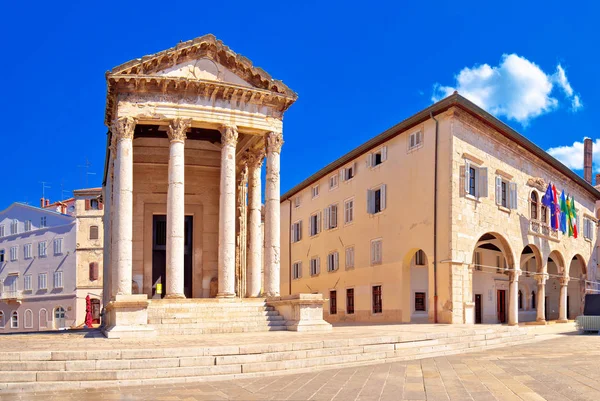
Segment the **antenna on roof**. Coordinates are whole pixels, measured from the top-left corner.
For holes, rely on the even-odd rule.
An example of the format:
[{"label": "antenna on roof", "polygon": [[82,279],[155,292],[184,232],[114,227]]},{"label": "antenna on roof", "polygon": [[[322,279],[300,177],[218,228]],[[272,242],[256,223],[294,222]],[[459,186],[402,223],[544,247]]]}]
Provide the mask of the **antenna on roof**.
[{"label": "antenna on roof", "polygon": [[89,175],[93,175],[97,174],[94,172],[90,172],[89,169],[92,164],[89,161],[87,157],[84,165],[80,165],[77,167],[81,168],[85,168],[85,185],[87,189],[88,185],[89,187],[88,180]]},{"label": "antenna on roof", "polygon": [[[70,197],[71,190],[64,190],[64,180],[61,180],[61,199],[64,200]],[[69,194],[68,195],[68,197],[65,197],[65,193]]]},{"label": "antenna on roof", "polygon": [[46,182],[43,181],[38,183],[42,184],[42,198],[45,199],[46,199],[45,194],[45,189],[50,189],[51,187],[45,184],[49,184],[50,183]]}]

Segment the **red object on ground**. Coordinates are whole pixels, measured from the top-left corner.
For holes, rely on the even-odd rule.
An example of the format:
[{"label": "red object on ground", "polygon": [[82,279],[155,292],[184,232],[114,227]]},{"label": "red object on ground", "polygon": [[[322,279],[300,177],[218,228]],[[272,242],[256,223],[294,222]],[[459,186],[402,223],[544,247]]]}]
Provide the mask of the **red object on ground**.
[{"label": "red object on ground", "polygon": [[87,295],[86,298],[86,314],[85,323],[88,328],[91,328],[93,323],[91,309],[91,300],[89,295]]}]

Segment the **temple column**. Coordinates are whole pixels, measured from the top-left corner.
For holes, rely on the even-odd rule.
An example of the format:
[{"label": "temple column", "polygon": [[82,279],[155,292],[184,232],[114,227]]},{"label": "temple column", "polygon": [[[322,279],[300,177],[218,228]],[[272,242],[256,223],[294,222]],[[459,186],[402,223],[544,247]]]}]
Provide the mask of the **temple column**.
[{"label": "temple column", "polygon": [[113,268],[112,281],[112,299],[117,295],[131,295],[132,291],[132,227],[133,205],[133,138],[136,121],[131,117],[120,117],[113,123],[112,134],[116,136],[116,150],[114,190],[113,197],[114,201],[111,263]]},{"label": "temple column", "polygon": [[542,324],[546,324],[545,311],[545,287],[547,278],[547,274],[539,274],[535,276],[537,283],[537,292],[536,296],[537,296],[536,302],[537,312],[537,316],[536,321]]},{"label": "temple column", "polygon": [[282,134],[277,132],[271,132],[266,135],[267,151],[265,206],[266,213],[265,218],[265,293],[266,297],[278,297],[280,294],[280,153],[283,143]]},{"label": "temple column", "polygon": [[248,173],[247,162],[244,158],[241,162],[237,176],[236,193],[236,218],[237,222],[236,227],[236,293],[238,297],[243,298],[246,293],[246,277],[247,225],[247,189]]},{"label": "temple column", "polygon": [[517,270],[510,272],[509,293],[508,325],[518,325],[518,313],[519,309],[518,300],[518,295],[519,287],[518,289],[520,270]]},{"label": "temple column", "polygon": [[219,239],[218,262],[218,292],[217,297],[235,297],[235,243],[236,189],[236,148],[238,136],[237,127],[227,126],[221,128],[221,143],[222,147],[221,154],[220,185],[219,220]]},{"label": "temple column", "polygon": [[564,323],[568,322],[567,300],[568,290],[569,277],[562,277],[560,280],[560,287],[559,310],[559,316],[558,323]]},{"label": "temple column", "polygon": [[169,153],[168,174],[166,246],[166,279],[165,298],[185,298],[184,291],[184,246],[185,224],[185,164],[184,153],[186,134],[187,129],[191,126],[191,120],[177,118],[170,122],[167,133],[170,141]]},{"label": "temple column", "polygon": [[262,247],[261,222],[261,171],[264,155],[264,150],[254,150],[249,153],[247,162],[248,168],[248,241],[247,264],[247,297],[257,297],[260,295],[262,283],[261,269],[262,263]]}]

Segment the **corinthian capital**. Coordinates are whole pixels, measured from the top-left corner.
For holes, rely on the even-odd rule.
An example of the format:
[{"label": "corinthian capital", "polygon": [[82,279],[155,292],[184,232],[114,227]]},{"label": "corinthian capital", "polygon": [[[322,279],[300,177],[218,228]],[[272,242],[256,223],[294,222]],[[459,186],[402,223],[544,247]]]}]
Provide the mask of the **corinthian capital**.
[{"label": "corinthian capital", "polygon": [[238,134],[237,127],[233,126],[222,126],[220,130],[221,134],[221,142],[222,146],[236,146],[238,138]]},{"label": "corinthian capital", "polygon": [[186,138],[186,131],[191,125],[192,120],[190,119],[176,118],[171,121],[168,127],[167,133],[170,141],[176,141],[183,142]]},{"label": "corinthian capital", "polygon": [[115,135],[118,141],[125,139],[133,139],[135,127],[137,122],[136,119],[130,116],[123,116],[125,117],[120,117],[114,120],[113,121],[111,130],[113,135]]},{"label": "corinthian capital", "polygon": [[282,133],[276,132],[270,132],[266,134],[267,149],[267,153],[280,153],[281,149],[282,146],[284,141],[283,140]]},{"label": "corinthian capital", "polygon": [[109,147],[111,159],[113,160],[116,158],[117,146],[116,147],[117,139],[117,134],[113,132],[113,134],[111,137],[111,141]]},{"label": "corinthian capital", "polygon": [[545,285],[547,280],[548,276],[547,274],[536,274],[535,277],[534,277],[538,285]]},{"label": "corinthian capital", "polygon": [[560,280],[560,284],[563,286],[569,285],[568,284],[570,280],[570,277],[561,277]]},{"label": "corinthian capital", "polygon": [[260,169],[264,160],[265,153],[263,149],[252,149],[247,152],[246,158],[246,162],[249,168],[252,169]]}]

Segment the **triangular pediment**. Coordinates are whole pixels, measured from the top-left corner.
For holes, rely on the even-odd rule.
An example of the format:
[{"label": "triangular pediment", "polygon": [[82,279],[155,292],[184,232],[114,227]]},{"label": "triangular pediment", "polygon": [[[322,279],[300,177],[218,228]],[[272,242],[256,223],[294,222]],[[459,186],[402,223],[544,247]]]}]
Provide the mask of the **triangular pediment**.
[{"label": "triangular pediment", "polygon": [[294,98],[298,96],[281,81],[273,79],[270,75],[260,68],[254,66],[250,60],[232,51],[213,35],[209,34],[189,41],[180,43],[175,47],[161,52],[128,62],[116,67],[108,73],[108,76],[152,76],[182,78],[189,80],[215,81],[269,91]]}]

